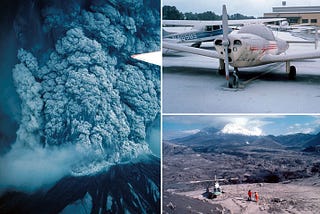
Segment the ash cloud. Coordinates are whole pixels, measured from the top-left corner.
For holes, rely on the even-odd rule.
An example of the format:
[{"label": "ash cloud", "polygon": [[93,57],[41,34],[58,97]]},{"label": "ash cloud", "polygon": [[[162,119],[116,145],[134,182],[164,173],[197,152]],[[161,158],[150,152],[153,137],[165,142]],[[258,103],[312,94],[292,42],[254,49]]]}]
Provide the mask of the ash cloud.
[{"label": "ash cloud", "polygon": [[15,145],[10,152],[0,158],[0,193],[12,189],[18,189],[27,192],[32,192],[42,187],[47,188],[63,176],[70,174],[70,170],[77,162],[81,160],[81,154],[72,146],[66,146],[59,148],[44,149],[40,147],[30,149],[20,146]]}]

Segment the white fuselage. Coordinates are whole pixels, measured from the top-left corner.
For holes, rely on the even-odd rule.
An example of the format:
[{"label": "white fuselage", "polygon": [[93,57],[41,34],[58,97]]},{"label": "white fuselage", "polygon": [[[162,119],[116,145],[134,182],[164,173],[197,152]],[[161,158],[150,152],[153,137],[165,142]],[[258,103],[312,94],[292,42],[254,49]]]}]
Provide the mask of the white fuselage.
[{"label": "white fuselage", "polygon": [[[231,66],[236,67],[247,67],[260,65],[264,64],[260,59],[267,54],[276,55],[280,54],[284,52],[288,49],[289,45],[286,41],[274,38],[270,39],[273,35],[269,34],[270,37],[267,39],[255,34],[251,33],[238,33],[234,34],[229,34],[228,38],[229,40],[228,53],[229,51],[229,62]],[[224,47],[222,44],[222,38],[218,38],[214,42],[216,50],[223,59],[225,54],[224,51]]]}]

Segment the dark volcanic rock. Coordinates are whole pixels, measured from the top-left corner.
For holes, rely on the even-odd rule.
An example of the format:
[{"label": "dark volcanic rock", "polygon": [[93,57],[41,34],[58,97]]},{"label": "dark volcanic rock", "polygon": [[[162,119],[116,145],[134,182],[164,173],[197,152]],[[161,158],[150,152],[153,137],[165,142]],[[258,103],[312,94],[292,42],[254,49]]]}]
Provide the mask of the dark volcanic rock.
[{"label": "dark volcanic rock", "polygon": [[306,141],[305,147],[315,147],[320,146],[320,133],[319,133],[311,139],[307,142]]},{"label": "dark volcanic rock", "polygon": [[70,177],[66,177],[62,179],[53,187],[47,191],[43,190],[32,194],[28,194],[20,192],[6,192],[0,199],[0,213],[58,213],[68,206],[79,200],[83,199],[87,193],[91,196],[92,201],[91,213],[124,213],[128,211],[131,213],[160,213],[160,162],[158,158],[150,157],[148,161],[143,162],[123,164],[111,167],[107,172],[90,176]]},{"label": "dark volcanic rock", "polygon": [[191,154],[195,152],[190,148],[186,146],[176,144],[172,144],[168,142],[164,142],[163,145],[163,151],[166,155],[170,155],[185,154]]},{"label": "dark volcanic rock", "polygon": [[316,146],[310,146],[304,149],[303,151],[307,152],[320,153],[320,145]]},{"label": "dark volcanic rock", "polygon": [[282,145],[289,147],[303,148],[305,143],[307,142],[313,138],[314,138],[314,135],[310,134],[307,134],[300,133],[296,134],[288,135],[272,136],[268,136],[271,138],[276,141]]}]

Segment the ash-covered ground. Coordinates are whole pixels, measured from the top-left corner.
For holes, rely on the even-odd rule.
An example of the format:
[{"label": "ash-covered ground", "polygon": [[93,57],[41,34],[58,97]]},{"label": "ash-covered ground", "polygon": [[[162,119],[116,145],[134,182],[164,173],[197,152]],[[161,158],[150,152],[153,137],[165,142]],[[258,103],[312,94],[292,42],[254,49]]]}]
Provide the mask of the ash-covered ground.
[{"label": "ash-covered ground", "polygon": [[[316,142],[319,136],[301,134],[281,136],[251,136],[211,133],[206,135],[202,132],[190,136],[163,142],[163,207],[164,213],[198,212],[205,213],[317,213],[320,209],[320,179],[319,174],[320,170],[319,153],[305,148],[312,143]],[[215,199],[208,199],[205,194],[207,186],[213,192],[213,180],[215,176],[219,179],[223,194]],[[260,199],[258,203],[254,201],[247,201],[247,193],[249,189],[258,192]]]},{"label": "ash-covered ground", "polygon": [[[218,73],[219,60],[192,54],[180,52],[181,53],[163,54],[163,112],[166,113],[317,113],[320,102],[319,86],[320,80],[319,73],[320,59],[302,60],[290,63],[297,68],[297,77],[295,81],[288,80],[288,76],[285,71],[285,63],[277,63],[254,67],[240,68],[238,73],[241,87],[236,90],[231,90],[226,87],[226,79]],[[299,44],[291,43],[287,53],[299,54],[316,50],[313,44]],[[282,39],[293,41],[301,40],[297,35],[293,36],[288,32],[275,32],[274,35]],[[202,43],[202,48],[213,49],[213,43]]]}]

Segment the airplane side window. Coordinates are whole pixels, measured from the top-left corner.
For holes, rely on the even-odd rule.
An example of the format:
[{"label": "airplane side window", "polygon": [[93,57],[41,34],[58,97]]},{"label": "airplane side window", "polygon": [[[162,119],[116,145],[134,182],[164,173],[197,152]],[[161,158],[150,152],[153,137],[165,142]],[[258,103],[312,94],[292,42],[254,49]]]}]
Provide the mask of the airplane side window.
[{"label": "airplane side window", "polygon": [[216,25],[214,27],[213,25],[213,30],[219,30],[220,28],[220,26]]}]

